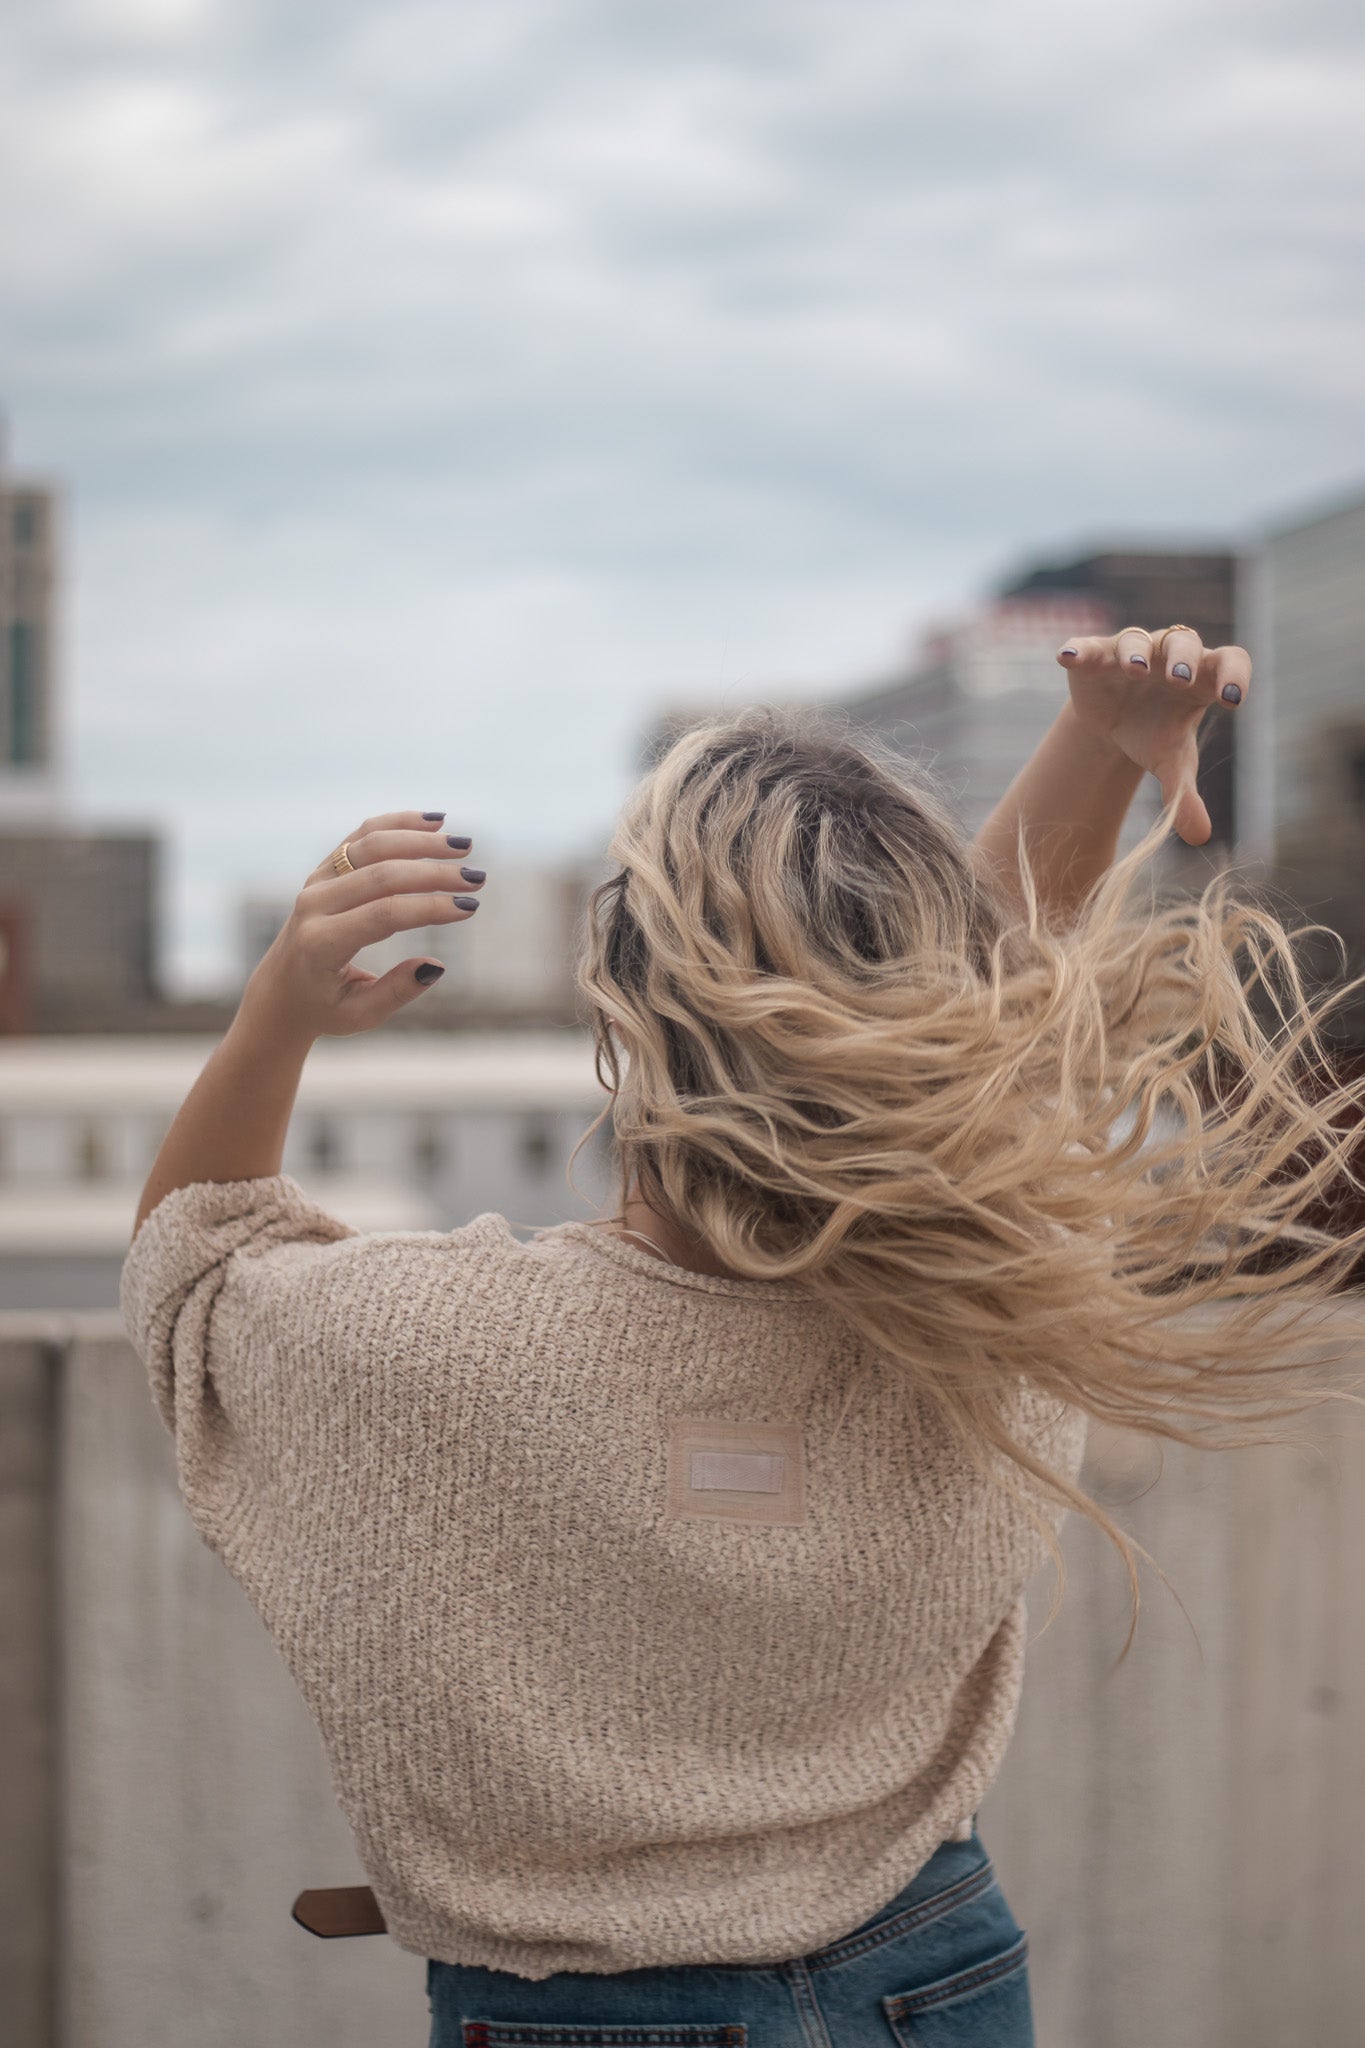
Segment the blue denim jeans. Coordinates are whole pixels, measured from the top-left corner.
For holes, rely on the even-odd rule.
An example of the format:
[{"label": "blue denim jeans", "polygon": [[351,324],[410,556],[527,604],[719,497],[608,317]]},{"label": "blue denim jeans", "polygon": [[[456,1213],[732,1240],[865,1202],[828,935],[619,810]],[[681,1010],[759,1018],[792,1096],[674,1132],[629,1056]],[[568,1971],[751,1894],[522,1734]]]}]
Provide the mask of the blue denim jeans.
[{"label": "blue denim jeans", "polygon": [[537,1981],[480,1967],[428,1960],[429,2048],[1034,2048],[1027,1938],[1012,1915],[974,1822],[969,1842],[946,1841],[899,1894],[857,1929],[816,1951],[778,1963],[647,1968],[612,1974],[561,1972]]}]

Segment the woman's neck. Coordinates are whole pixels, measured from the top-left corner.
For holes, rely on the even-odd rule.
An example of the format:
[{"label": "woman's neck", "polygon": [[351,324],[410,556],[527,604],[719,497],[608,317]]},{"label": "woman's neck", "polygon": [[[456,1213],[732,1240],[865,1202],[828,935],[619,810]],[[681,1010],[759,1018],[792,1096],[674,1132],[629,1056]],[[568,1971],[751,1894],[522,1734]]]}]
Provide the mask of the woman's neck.
[{"label": "woman's neck", "polygon": [[689,1271],[713,1277],[743,1278],[724,1265],[702,1241],[686,1235],[667,1219],[654,1212],[633,1188],[625,1203],[621,1220],[613,1226],[617,1232],[655,1257]]}]

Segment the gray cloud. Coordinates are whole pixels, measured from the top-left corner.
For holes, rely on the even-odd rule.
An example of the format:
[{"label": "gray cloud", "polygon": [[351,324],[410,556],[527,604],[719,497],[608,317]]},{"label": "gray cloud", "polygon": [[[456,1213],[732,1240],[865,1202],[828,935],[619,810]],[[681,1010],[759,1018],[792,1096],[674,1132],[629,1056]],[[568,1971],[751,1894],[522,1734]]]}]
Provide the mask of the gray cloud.
[{"label": "gray cloud", "polygon": [[1358,476],[1365,442],[1363,28],[1354,7],[1162,1],[1135,14],[1054,0],[1028,10],[836,0],[653,9],[632,0],[532,0],[282,8],[192,0],[31,0],[11,8],[0,121],[3,395],[20,464],[61,473],[73,490],[72,716],[80,789],[97,807],[144,806],[178,835],[175,949],[183,970],[207,974],[225,939],[205,904],[268,857],[282,886],[363,807],[429,798],[430,763],[443,755],[494,844],[545,853],[599,834],[630,773],[632,735],[660,695],[837,687],[892,657],[912,627],[1027,553],[1124,533],[1222,538]]}]

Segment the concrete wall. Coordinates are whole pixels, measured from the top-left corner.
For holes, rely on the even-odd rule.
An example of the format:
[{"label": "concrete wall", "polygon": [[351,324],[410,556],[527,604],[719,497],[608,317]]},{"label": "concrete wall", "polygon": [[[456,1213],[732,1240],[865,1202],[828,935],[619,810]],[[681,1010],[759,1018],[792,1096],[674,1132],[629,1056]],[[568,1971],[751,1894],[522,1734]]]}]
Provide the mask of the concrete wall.
[{"label": "concrete wall", "polygon": [[[1040,2043],[1052,2048],[1308,2048],[1353,2048],[1365,2038],[1365,1601],[1365,1415],[1344,1405],[1298,1423],[1318,1448],[1264,1447],[1216,1454],[1103,1431],[1093,1439],[1083,1478],[1109,1514],[1158,1561],[1175,1592],[1141,1564],[1143,1604],[1133,1650],[1115,1673],[1130,1611],[1125,1572],[1103,1535],[1073,1518],[1062,1536],[1071,1579],[1063,1608],[1047,1634],[1032,1644],[1019,1725],[1000,1780],[981,1806],[980,1831],[1031,1944]],[[1032,1630],[1041,1629],[1053,1593],[1051,1573],[1030,1592]],[[1365,1349],[1365,1308],[1347,1312]]]},{"label": "concrete wall", "polygon": [[[1083,1480],[1166,1571],[1186,1610],[1144,1565],[1142,1615],[1129,1659],[1110,1676],[1128,1624],[1127,1580],[1105,1539],[1074,1515],[1063,1533],[1069,1580],[1062,1612],[1041,1636],[1055,1581],[1049,1566],[1031,1586],[1029,1674],[1014,1743],[979,1824],[1014,1912],[1029,1933],[1039,2048],[1356,2048],[1365,2037],[1365,1598],[1365,1414],[1337,1406],[1299,1424],[1317,1445],[1213,1454],[1095,1429]],[[311,1721],[254,1610],[192,1529],[176,1491],[171,1447],[115,1318],[1,1318],[0,1613],[7,1643],[0,1711],[8,1812],[0,1859],[0,1956],[12,2048],[279,2048],[366,2048],[425,2039],[424,1964],[381,1937],[322,1943],[290,1920],[290,1902],[306,1886],[365,1882]],[[1365,1304],[1341,1307],[1342,1337],[1365,1352]]]},{"label": "concrete wall", "polygon": [[0,1340],[0,1786],[0,1999],[4,2016],[4,2037],[16,2048],[58,2048],[56,2010],[61,1919],[58,1873],[59,1686],[58,1643],[61,1615],[57,1544],[59,1436],[57,1403],[65,1374],[57,1347],[43,1343],[31,1324],[32,1335]]}]

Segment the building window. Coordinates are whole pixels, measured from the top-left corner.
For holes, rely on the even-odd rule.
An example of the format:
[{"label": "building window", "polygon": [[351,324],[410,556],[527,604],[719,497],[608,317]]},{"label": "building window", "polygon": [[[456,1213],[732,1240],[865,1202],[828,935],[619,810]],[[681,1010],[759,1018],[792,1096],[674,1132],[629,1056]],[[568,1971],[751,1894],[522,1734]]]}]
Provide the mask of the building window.
[{"label": "building window", "polygon": [[39,501],[31,497],[18,497],[13,501],[12,518],[12,536],[14,544],[21,547],[36,545],[40,539],[41,523],[41,511]]},{"label": "building window", "polygon": [[451,1146],[435,1117],[427,1117],[418,1124],[413,1134],[412,1155],[414,1170],[422,1180],[433,1180],[447,1170],[451,1163]]},{"label": "building window", "polygon": [[108,1146],[101,1126],[93,1119],[85,1119],[78,1130],[76,1166],[79,1178],[83,1180],[99,1180],[107,1177],[109,1170]]},{"label": "building window", "polygon": [[27,620],[12,621],[9,632],[10,710],[9,760],[17,764],[33,762],[38,758],[38,700],[39,632],[37,626]]},{"label": "building window", "polygon": [[335,1125],[328,1119],[319,1116],[312,1123],[309,1138],[309,1161],[312,1169],[321,1172],[331,1171],[336,1165],[341,1151]]},{"label": "building window", "polygon": [[549,1119],[543,1116],[532,1116],[523,1123],[520,1138],[520,1154],[523,1170],[535,1177],[542,1177],[549,1171],[554,1155],[554,1141]]}]

